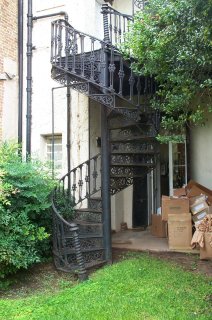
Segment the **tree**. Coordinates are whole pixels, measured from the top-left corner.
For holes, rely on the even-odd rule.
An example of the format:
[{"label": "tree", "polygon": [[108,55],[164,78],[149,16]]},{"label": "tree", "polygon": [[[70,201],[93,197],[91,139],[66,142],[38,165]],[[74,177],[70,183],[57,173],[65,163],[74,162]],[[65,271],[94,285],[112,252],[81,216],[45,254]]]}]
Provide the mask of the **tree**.
[{"label": "tree", "polygon": [[159,109],[162,115],[161,126],[161,132],[158,138],[163,142],[173,140],[180,140],[187,126],[202,125],[206,122],[208,112],[212,111],[211,101],[212,83],[211,77],[212,73],[212,0],[150,0],[144,10],[137,13],[128,33],[123,48],[125,55],[130,55],[134,57],[133,69],[137,74],[147,76],[153,76],[158,84],[158,89],[151,102],[153,107]]}]

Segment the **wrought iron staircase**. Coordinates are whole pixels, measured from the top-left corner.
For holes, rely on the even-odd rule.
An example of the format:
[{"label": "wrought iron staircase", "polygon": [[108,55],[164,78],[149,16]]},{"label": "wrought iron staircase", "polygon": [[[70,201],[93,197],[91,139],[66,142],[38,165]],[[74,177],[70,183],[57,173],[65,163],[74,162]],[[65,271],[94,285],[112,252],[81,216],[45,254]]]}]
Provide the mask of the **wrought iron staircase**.
[{"label": "wrought iron staircase", "polygon": [[[155,138],[158,129],[159,119],[159,114],[147,105],[148,98],[156,89],[155,79],[136,76],[132,71],[131,67],[132,61],[125,61],[117,46],[124,38],[124,33],[127,29],[128,24],[132,17],[123,15],[104,4],[102,11],[104,23],[104,41],[75,29],[65,20],[57,20],[52,23],[51,57],[52,69],[52,78],[60,83],[86,95],[91,99],[97,101],[107,109],[107,114],[109,145],[109,172],[110,194],[113,195],[132,184],[135,178],[142,177],[155,167],[157,161],[158,147]],[[101,154],[98,154],[70,171],[60,180],[53,197],[54,245],[53,249],[56,268],[64,271],[79,270],[79,274],[83,277],[87,268],[106,262],[104,239],[104,215],[102,204],[102,173]]]}]

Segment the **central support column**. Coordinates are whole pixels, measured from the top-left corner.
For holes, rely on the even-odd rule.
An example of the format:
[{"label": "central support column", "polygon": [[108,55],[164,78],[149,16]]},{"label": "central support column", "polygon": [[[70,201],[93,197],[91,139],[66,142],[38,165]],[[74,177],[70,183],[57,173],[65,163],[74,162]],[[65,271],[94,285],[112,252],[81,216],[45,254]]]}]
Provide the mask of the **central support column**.
[{"label": "central support column", "polygon": [[103,222],[103,234],[105,253],[105,259],[108,263],[112,263],[112,254],[111,231],[111,214],[110,191],[110,161],[109,138],[108,129],[107,112],[107,108],[103,105],[101,105],[101,165],[102,169],[101,173],[102,197]]}]

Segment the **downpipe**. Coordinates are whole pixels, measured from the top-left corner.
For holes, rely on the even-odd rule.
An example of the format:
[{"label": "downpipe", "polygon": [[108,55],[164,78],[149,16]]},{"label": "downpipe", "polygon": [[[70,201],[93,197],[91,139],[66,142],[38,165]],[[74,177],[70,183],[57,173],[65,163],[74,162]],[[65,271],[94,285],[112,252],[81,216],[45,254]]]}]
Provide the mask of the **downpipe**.
[{"label": "downpipe", "polygon": [[[65,20],[68,21],[68,14],[64,11],[62,11],[51,14],[44,15],[36,17],[33,17],[32,0],[28,0],[27,24],[27,78],[27,85],[26,90],[27,94],[26,123],[26,159],[30,160],[31,154],[31,132],[32,110],[32,54],[33,48],[32,41],[32,37],[33,21],[35,21],[46,18],[57,16],[64,16]],[[22,131],[22,116],[21,112],[22,108],[20,110],[20,119],[21,125],[19,122],[19,130]]]}]

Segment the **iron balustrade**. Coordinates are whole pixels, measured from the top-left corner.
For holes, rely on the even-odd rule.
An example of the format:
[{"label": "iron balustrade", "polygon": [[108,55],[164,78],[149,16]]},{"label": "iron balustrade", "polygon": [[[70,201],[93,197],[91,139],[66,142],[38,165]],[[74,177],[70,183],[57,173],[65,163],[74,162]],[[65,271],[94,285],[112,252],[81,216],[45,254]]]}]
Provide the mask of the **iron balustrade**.
[{"label": "iron balustrade", "polygon": [[66,199],[70,202],[72,206],[76,206],[79,203],[86,199],[88,199],[94,194],[101,190],[101,156],[102,155],[98,154],[74,168],[60,179],[54,191],[53,202],[54,200],[55,208],[58,200],[61,209],[61,205],[64,205],[64,210],[67,205],[66,201],[63,202],[61,199]]},{"label": "iron balustrade", "polygon": [[129,29],[129,24],[133,19],[131,15],[123,14],[114,9],[106,4],[102,6],[103,21],[104,27],[104,40],[116,46],[118,46],[122,43],[124,42],[124,38],[127,31],[128,33]]},{"label": "iron balustrade", "polygon": [[[153,78],[138,77],[133,72],[131,67],[133,63],[133,59],[127,60],[124,59],[120,51],[115,46],[108,42],[99,39],[77,30],[65,21],[60,19],[52,23],[51,59],[53,67],[53,71],[52,75],[55,80],[59,79],[62,84],[66,83],[75,89],[85,94],[110,108],[114,108],[119,104],[119,110],[122,106],[129,109],[138,108],[141,110],[146,105],[142,95],[147,95],[155,92],[156,86]],[[123,102],[116,101],[119,97]]]}]

